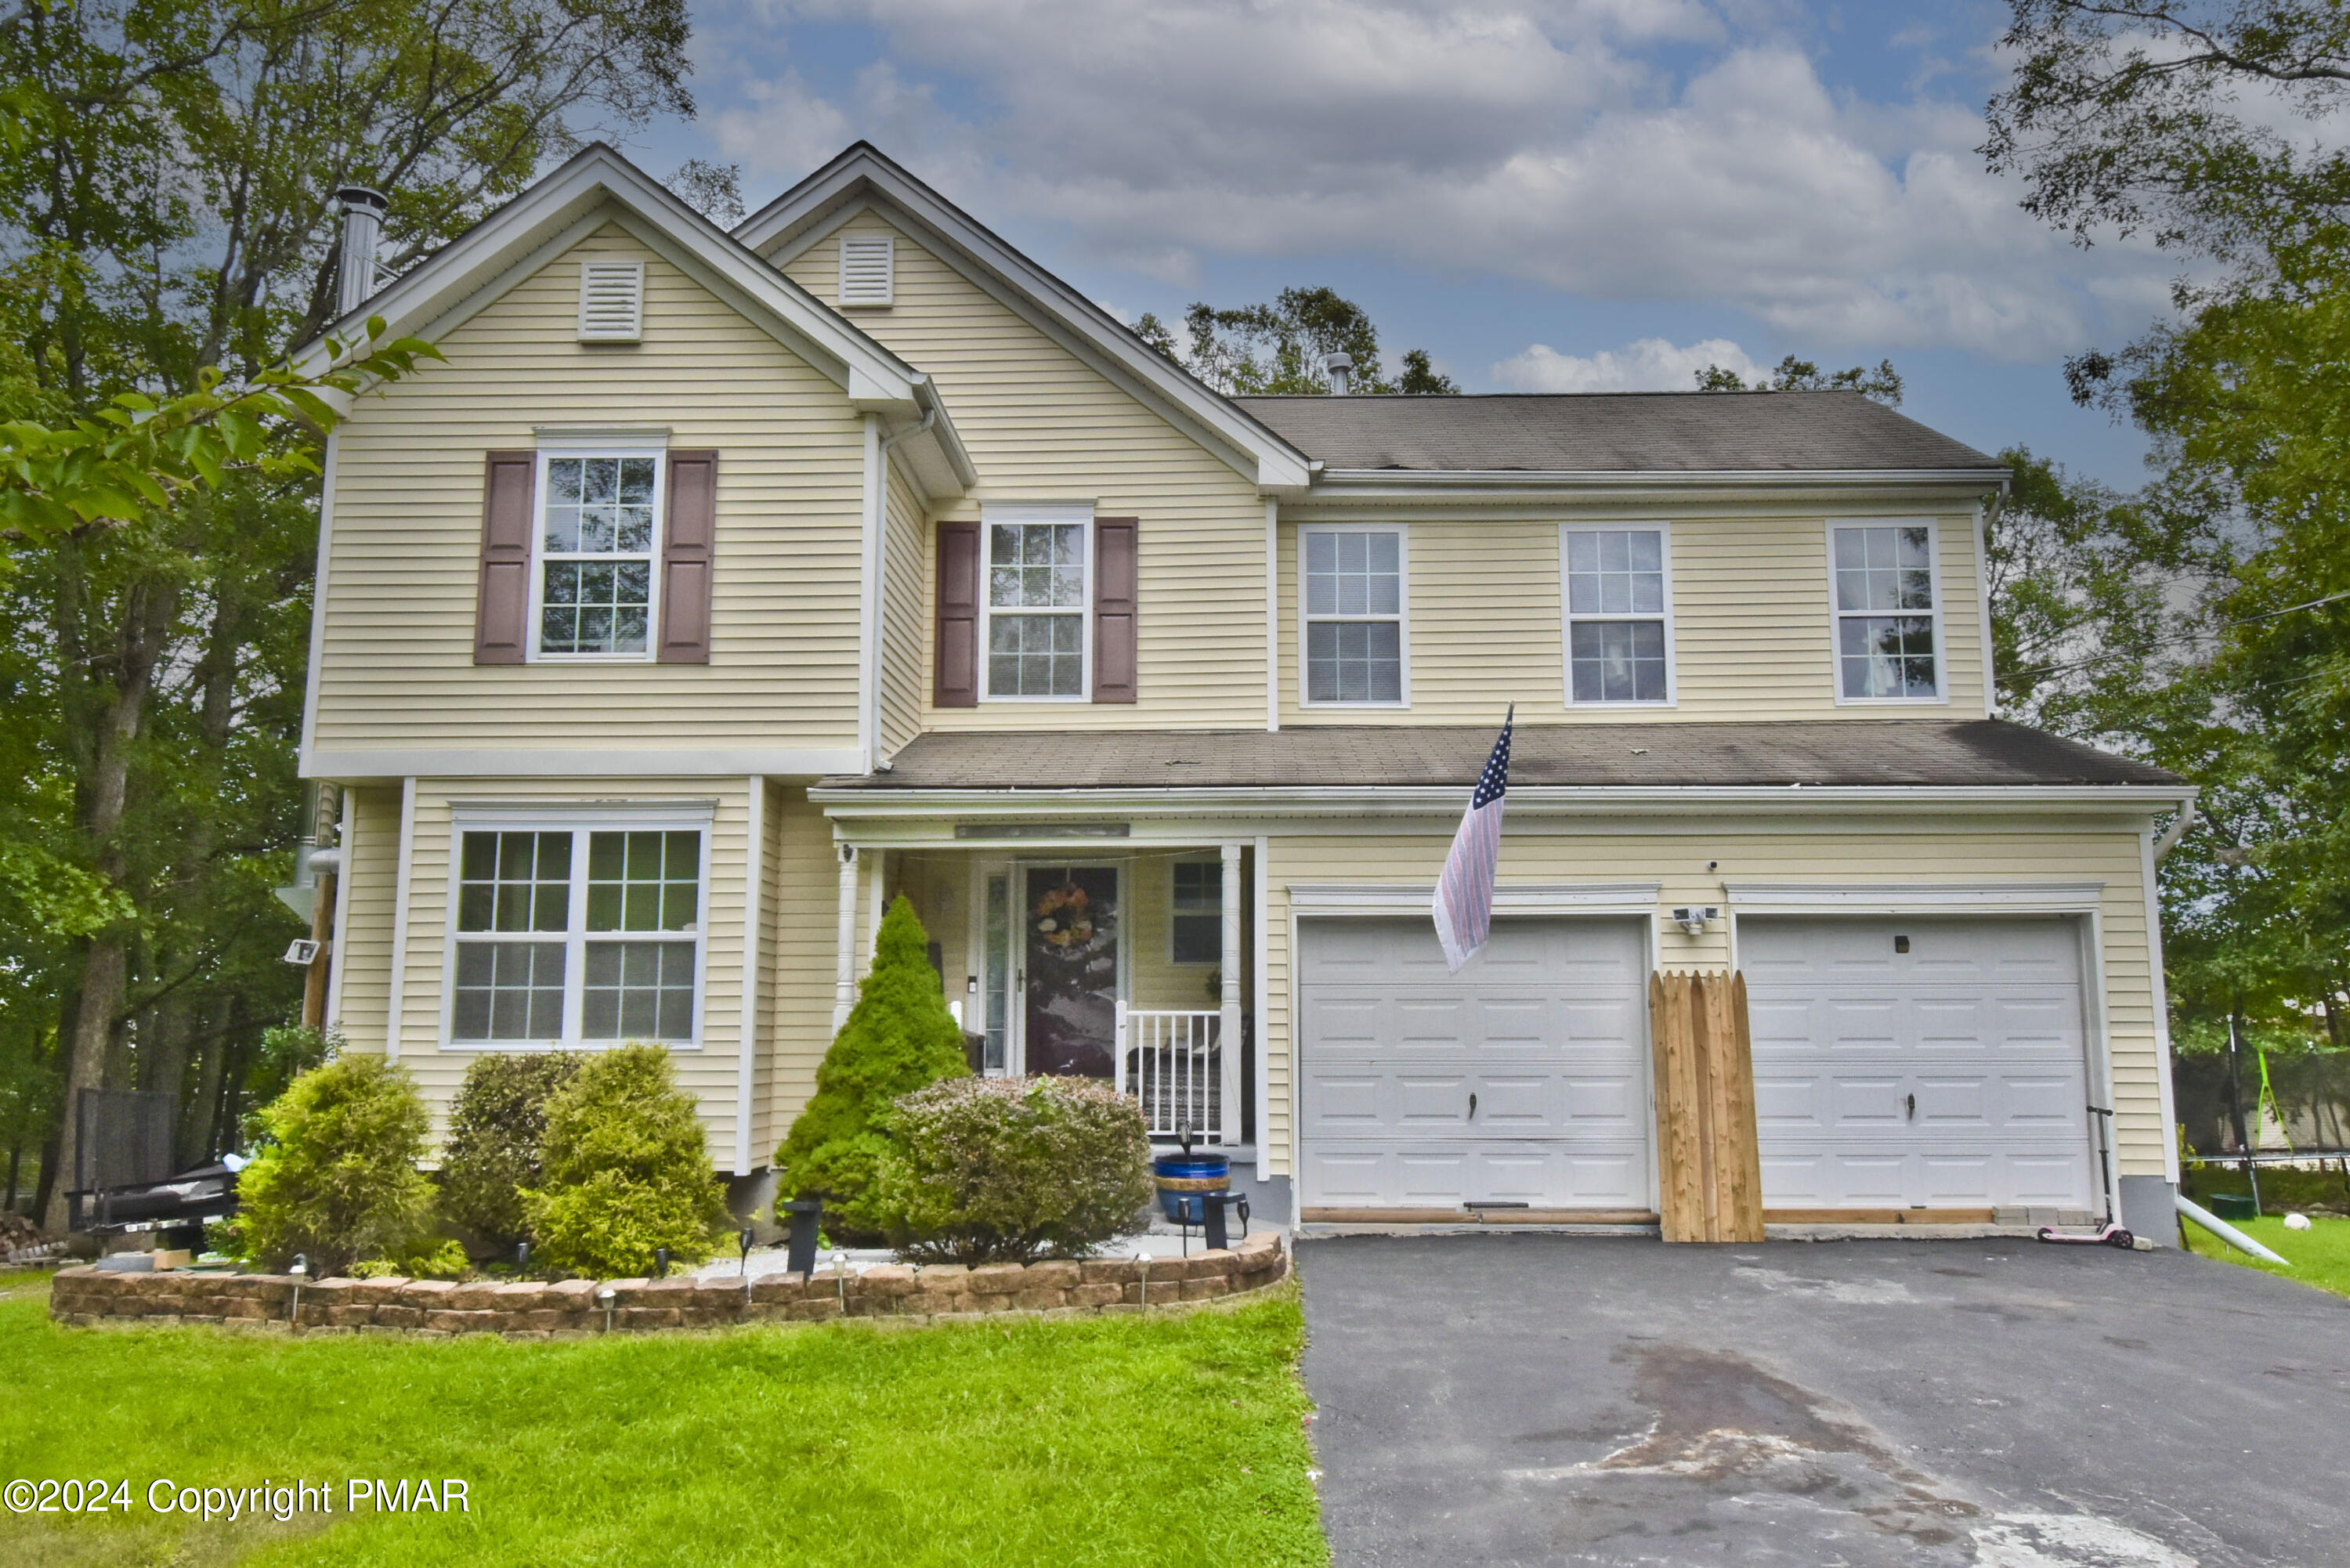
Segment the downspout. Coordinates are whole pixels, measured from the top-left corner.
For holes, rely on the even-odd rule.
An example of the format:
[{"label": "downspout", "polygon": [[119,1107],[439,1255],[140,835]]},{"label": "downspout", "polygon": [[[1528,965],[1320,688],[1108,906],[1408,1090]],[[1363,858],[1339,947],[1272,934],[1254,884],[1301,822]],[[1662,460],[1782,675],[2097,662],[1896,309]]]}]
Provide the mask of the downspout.
[{"label": "downspout", "polygon": [[2158,865],[2178,844],[2197,820],[2197,812],[2193,799],[2185,802],[2174,821],[2154,843],[2152,851],[2155,863]]}]

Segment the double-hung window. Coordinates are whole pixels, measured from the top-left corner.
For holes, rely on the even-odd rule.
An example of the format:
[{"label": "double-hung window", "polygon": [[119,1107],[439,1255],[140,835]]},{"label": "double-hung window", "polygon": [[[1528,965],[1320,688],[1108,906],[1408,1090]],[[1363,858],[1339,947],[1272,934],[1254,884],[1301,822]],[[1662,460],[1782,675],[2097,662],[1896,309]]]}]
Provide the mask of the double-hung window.
[{"label": "double-hung window", "polygon": [[615,452],[557,450],[540,452],[536,604],[536,653],[545,658],[647,659],[654,647],[656,566],[660,540],[663,453],[657,451]]},{"label": "double-hung window", "polygon": [[1302,530],[1305,695],[1307,703],[1399,705],[1408,701],[1405,564],[1403,530],[1315,525]]},{"label": "double-hung window", "polygon": [[1088,693],[1089,512],[1052,509],[1029,517],[984,520],[984,695],[988,699],[1084,700]]},{"label": "double-hung window", "polygon": [[1222,961],[1222,867],[1221,860],[1173,862],[1170,919],[1170,961],[1177,964],[1213,964]]},{"label": "double-hung window", "polygon": [[685,1045],[695,1041],[702,940],[703,829],[681,826],[534,826],[463,828],[459,835],[450,1036],[456,1044],[568,1045],[647,1041]]},{"label": "double-hung window", "polygon": [[1573,526],[1563,529],[1569,701],[1571,704],[1667,704],[1673,701],[1669,535],[1663,527]]},{"label": "double-hung window", "polygon": [[1830,531],[1838,693],[1845,701],[1939,700],[1942,694],[1938,584],[1933,566],[1934,535],[1930,523],[1831,524]]}]

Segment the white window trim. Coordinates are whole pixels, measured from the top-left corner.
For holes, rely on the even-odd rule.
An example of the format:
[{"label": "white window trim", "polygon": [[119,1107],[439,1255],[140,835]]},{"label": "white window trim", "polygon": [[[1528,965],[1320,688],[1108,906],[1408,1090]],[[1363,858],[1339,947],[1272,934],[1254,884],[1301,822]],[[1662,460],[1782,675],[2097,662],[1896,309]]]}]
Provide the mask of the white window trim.
[{"label": "white window trim", "polygon": [[[1560,528],[1559,573],[1562,610],[1562,670],[1566,708],[1670,710],[1678,705],[1676,629],[1673,572],[1673,543],[1669,523],[1638,520],[1564,523]],[[1659,535],[1662,583],[1662,615],[1596,613],[1579,616],[1572,610],[1568,574],[1568,538],[1576,533],[1654,532]],[[1595,622],[1642,621],[1661,618],[1664,640],[1666,692],[1662,701],[1578,700],[1574,691],[1572,630],[1578,620]]]},{"label": "white window trim", "polygon": [[1221,898],[1214,909],[1204,911],[1180,911],[1176,904],[1173,867],[1186,864],[1213,866],[1222,873],[1222,862],[1220,854],[1205,856],[1182,855],[1170,859],[1169,901],[1167,909],[1167,961],[1172,967],[1201,971],[1216,967],[1222,961],[1220,957],[1201,960],[1185,959],[1177,956],[1175,931],[1178,914],[1196,918],[1213,918],[1219,923],[1219,953],[1221,950]]},{"label": "white window trim", "polygon": [[[1918,707],[1945,705],[1949,703],[1950,656],[1944,616],[1944,589],[1938,520],[1932,517],[1876,516],[1827,518],[1824,536],[1829,638],[1828,656],[1833,696],[1836,706],[1872,707]],[[1934,600],[1930,611],[1935,659],[1936,690],[1932,697],[1847,697],[1843,691],[1839,630],[1846,613],[1838,608],[1835,535],[1841,528],[1922,526],[1927,530],[1930,592]]]},{"label": "white window trim", "polygon": [[[1409,524],[1400,522],[1305,524],[1298,526],[1295,550],[1296,651],[1299,706],[1305,709],[1394,711],[1409,709],[1411,702],[1411,647]],[[1387,617],[1310,617],[1308,613],[1307,539],[1317,534],[1392,532],[1398,540],[1399,612],[1399,698],[1393,701],[1316,701],[1310,698],[1309,629],[1315,621],[1378,621]]]},{"label": "white window trim", "polygon": [[[1087,703],[1092,701],[1094,673],[1095,572],[1098,547],[1093,504],[982,507],[978,645],[979,701],[984,703],[1055,704]],[[1080,626],[1081,678],[1079,693],[1069,695],[995,694],[992,691],[992,622],[997,607],[992,605],[991,575],[992,526],[1082,525],[1085,546],[1083,602],[1078,608]],[[1012,614],[1033,614],[1037,612],[1013,610]]]},{"label": "white window trim", "polygon": [[[691,1040],[653,1042],[672,1052],[699,1052],[702,1047],[712,929],[710,895],[714,820],[711,807],[698,803],[682,807],[616,807],[598,803],[577,808],[513,809],[492,805],[452,811],[448,838],[447,888],[439,1025],[439,1050],[453,1053],[525,1053],[608,1049],[622,1042],[584,1041],[579,1037],[584,1006],[587,855],[578,836],[596,831],[695,831],[701,836],[692,1010],[693,1031]],[[563,939],[566,946],[563,1036],[557,1040],[506,1041],[457,1040],[453,1033],[463,835],[468,832],[569,832],[575,836],[569,899],[570,921]],[[535,933],[497,933],[507,940],[533,940]]]},{"label": "white window trim", "polygon": [[[579,437],[542,437],[536,445],[530,557],[529,628],[525,657],[528,663],[653,663],[660,647],[660,623],[668,481],[667,440],[649,441],[640,436],[617,440]],[[639,653],[550,653],[542,650],[546,512],[548,497],[547,465],[551,457],[646,457],[656,459],[651,538],[650,542],[649,602],[646,648]]]}]

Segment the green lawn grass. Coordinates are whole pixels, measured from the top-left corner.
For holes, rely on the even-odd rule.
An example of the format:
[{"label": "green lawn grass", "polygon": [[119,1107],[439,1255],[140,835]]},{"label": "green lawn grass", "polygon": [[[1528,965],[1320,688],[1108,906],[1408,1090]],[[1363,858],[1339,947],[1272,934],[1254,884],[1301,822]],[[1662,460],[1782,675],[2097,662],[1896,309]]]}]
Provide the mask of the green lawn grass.
[{"label": "green lawn grass", "polygon": [[[48,1568],[103,1564],[1326,1564],[1296,1368],[1304,1329],[1294,1291],[1236,1309],[1145,1320],[1130,1317],[889,1330],[851,1324],[518,1344],[492,1338],[267,1337],[195,1327],[120,1331],[60,1329],[47,1321],[46,1276],[0,1276],[0,1350],[8,1413],[0,1422],[0,1478],[128,1478],[132,1512],[75,1517],[0,1514],[0,1562]],[[226,1487],[331,1480],[342,1506],[348,1477],[465,1479],[471,1513],[198,1522],[146,1511],[151,1480]]]},{"label": "green lawn grass", "polygon": [[2190,1221],[2181,1220],[2181,1232],[2189,1250],[2202,1255],[2223,1257],[2230,1262],[2350,1296],[2350,1220],[2313,1215],[2313,1228],[2307,1231],[2287,1231],[2280,1214],[2257,1219],[2228,1221],[2249,1236],[2287,1259],[2292,1266],[2284,1268],[2261,1262],[2233,1248]]}]

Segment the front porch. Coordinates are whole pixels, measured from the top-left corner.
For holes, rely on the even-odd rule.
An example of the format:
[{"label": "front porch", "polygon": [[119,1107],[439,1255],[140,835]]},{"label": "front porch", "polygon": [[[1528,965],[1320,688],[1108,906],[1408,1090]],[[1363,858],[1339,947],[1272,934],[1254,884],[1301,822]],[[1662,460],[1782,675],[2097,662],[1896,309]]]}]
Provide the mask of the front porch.
[{"label": "front porch", "polygon": [[1252,996],[1253,846],[1239,842],[1146,843],[1065,833],[1051,840],[954,846],[855,841],[837,821],[842,935],[835,1027],[855,1001],[858,952],[889,901],[903,894],[921,919],[950,1006],[963,1026],[972,1070],[991,1075],[1045,1074],[1106,1078],[1139,1103],[1153,1143],[1172,1144],[1185,1137],[1242,1154],[1257,1139],[1257,1080]]}]

